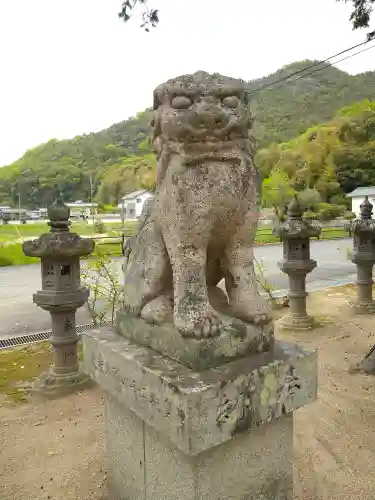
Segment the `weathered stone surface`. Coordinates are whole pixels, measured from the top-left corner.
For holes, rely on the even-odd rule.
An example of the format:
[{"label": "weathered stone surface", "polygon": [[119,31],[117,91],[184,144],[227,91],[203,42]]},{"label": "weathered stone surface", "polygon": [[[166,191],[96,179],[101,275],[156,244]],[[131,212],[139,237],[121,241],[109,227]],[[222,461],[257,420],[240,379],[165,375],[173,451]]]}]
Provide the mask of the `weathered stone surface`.
[{"label": "weathered stone surface", "polygon": [[77,257],[88,255],[94,250],[95,244],[92,239],[83,239],[77,234],[68,232],[71,224],[69,220],[70,214],[70,209],[60,200],[57,201],[48,207],[48,214],[49,220],[48,224],[51,228],[51,232],[42,234],[38,239],[23,242],[23,250],[26,256],[41,257],[51,260],[57,260],[62,258]]},{"label": "weathered stone surface", "polygon": [[52,372],[48,372],[44,373],[34,382],[31,393],[31,399],[36,402],[41,400],[58,398],[80,390],[85,390],[94,385],[94,381],[85,374],[80,371],[76,371],[75,373],[64,375],[58,375]]},{"label": "weathered stone surface", "polygon": [[229,362],[216,368],[208,369],[200,372],[194,371],[146,347],[141,346],[117,334],[111,328],[103,328],[83,334],[84,358],[83,370],[109,394],[161,434],[167,437],[184,454],[195,455],[232,439],[238,434],[281,417],[316,399],[317,385],[317,355],[292,344],[277,342],[273,351]]},{"label": "weathered stone surface", "polygon": [[[152,324],[164,324],[171,316],[176,329],[182,336],[198,339],[219,336],[227,327],[228,322],[232,321],[233,330],[242,329],[249,324],[264,324],[270,320],[269,305],[260,298],[253,263],[253,249],[261,192],[261,176],[254,164],[254,141],[251,131],[252,124],[244,82],[217,74],[200,72],[175,78],[158,87],[154,93],[153,143],[158,156],[157,183],[154,200],[148,209],[150,214],[142,222],[139,232],[128,244],[125,253],[125,311]],[[211,299],[211,291],[224,277],[230,307],[225,311],[216,308]],[[262,345],[262,332],[259,327],[258,336]]]},{"label": "weathered stone surface", "polygon": [[269,424],[243,433],[224,443],[195,456],[186,455],[176,448],[167,437],[159,433],[123,405],[114,396],[106,395],[106,429],[109,467],[108,482],[111,500],[293,500],[293,416],[288,415],[273,421]]},{"label": "weathered stone surface", "polygon": [[235,323],[222,314],[222,327],[220,336],[200,339],[178,336],[172,322],[162,324],[161,326],[149,324],[142,319],[131,315],[123,311],[118,313],[116,319],[118,332],[142,345],[149,347],[175,360],[192,369],[201,370],[222,364],[233,359],[271,350],[274,344],[274,328],[272,323],[264,325],[239,324],[236,330]]}]

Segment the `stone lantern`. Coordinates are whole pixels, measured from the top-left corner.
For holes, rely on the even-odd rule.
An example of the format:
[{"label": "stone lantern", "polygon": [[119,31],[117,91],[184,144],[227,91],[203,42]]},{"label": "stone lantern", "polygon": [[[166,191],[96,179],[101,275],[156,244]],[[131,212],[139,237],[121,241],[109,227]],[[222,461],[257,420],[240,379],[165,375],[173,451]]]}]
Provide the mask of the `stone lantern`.
[{"label": "stone lantern", "polygon": [[80,279],[80,257],[90,254],[94,248],[94,242],[90,239],[83,239],[78,235],[69,231],[69,225],[70,209],[60,201],[56,201],[48,210],[50,232],[42,235],[36,240],[24,242],[23,249],[25,255],[41,258],[42,289],[33,295],[33,300],[37,305],[50,313],[52,321],[52,334],[50,339],[53,350],[53,363],[49,372],[42,375],[34,384],[33,392],[52,397],[60,395],[84,386],[90,381],[80,370],[77,352],[77,345],[78,339],[75,320],[76,310],[85,303],[89,295],[89,290],[81,286]]},{"label": "stone lantern", "polygon": [[375,312],[375,305],[373,299],[372,289],[373,281],[372,276],[373,266],[375,262],[375,220],[372,219],[373,207],[366,195],[364,202],[360,206],[360,217],[350,222],[350,229],[353,236],[353,245],[352,262],[356,264],[357,270],[357,297],[352,305],[356,312],[360,314],[372,313]]},{"label": "stone lantern", "polygon": [[312,271],[316,266],[317,262],[310,258],[310,238],[320,235],[321,228],[319,224],[313,221],[310,222],[302,218],[303,212],[296,195],[287,207],[287,217],[286,221],[281,223],[274,231],[281,239],[283,243],[283,259],[278,262],[279,268],[289,276],[289,288],[288,293],[290,309],[290,314],[283,317],[280,321],[280,326],[289,329],[310,329],[313,324],[313,318],[307,315],[306,304],[306,275]]}]

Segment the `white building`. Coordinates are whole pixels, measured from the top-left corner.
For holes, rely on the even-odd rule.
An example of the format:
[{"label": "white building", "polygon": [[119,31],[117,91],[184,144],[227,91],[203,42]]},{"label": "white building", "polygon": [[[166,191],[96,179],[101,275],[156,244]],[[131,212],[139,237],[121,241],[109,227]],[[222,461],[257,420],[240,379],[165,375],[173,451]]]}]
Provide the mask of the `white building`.
[{"label": "white building", "polygon": [[74,216],[79,216],[83,215],[87,217],[96,212],[97,210],[98,205],[97,203],[89,202],[84,202],[81,200],[77,200],[76,202],[72,203],[65,203],[71,210],[71,214],[74,218]]},{"label": "white building", "polygon": [[360,187],[351,192],[346,195],[347,197],[351,198],[352,202],[352,206],[351,211],[355,213],[358,218],[360,211],[360,206],[363,202],[367,195],[369,200],[375,207],[375,186],[371,186],[369,187]]},{"label": "white building", "polygon": [[147,199],[154,197],[152,193],[146,190],[138,190],[140,191],[135,191],[126,195],[121,198],[121,202],[118,206],[119,208],[124,210],[124,219],[138,219],[141,215],[144,204]]}]

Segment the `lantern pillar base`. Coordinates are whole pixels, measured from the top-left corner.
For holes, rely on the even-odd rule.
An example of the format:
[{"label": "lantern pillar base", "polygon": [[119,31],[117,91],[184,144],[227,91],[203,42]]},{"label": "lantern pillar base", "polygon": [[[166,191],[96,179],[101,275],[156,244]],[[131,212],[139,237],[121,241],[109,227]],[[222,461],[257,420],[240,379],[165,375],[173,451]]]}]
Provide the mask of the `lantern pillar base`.
[{"label": "lantern pillar base", "polygon": [[31,400],[36,401],[50,399],[56,399],[81,390],[84,390],[94,385],[93,381],[81,371],[69,374],[55,374],[52,369],[48,372],[42,373],[39,378],[35,380],[31,390]]},{"label": "lantern pillar base", "polygon": [[278,329],[289,330],[308,330],[313,329],[316,323],[315,319],[311,316],[307,315],[306,316],[302,316],[291,314],[287,314],[280,319],[277,323]]},{"label": "lantern pillar base", "polygon": [[364,314],[374,314],[375,312],[375,302],[373,301],[361,301],[357,299],[356,300],[349,302],[350,306],[354,313],[359,315]]}]

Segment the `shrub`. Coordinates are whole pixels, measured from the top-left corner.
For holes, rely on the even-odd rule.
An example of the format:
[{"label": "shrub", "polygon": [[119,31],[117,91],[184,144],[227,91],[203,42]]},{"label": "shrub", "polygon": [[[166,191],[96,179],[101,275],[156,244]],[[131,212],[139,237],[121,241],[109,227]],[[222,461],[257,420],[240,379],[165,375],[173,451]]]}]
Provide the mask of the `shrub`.
[{"label": "shrub", "polygon": [[318,218],[318,214],[312,211],[308,210],[304,212],[303,218],[306,219],[313,220],[317,220]]},{"label": "shrub", "polygon": [[345,207],[341,205],[334,205],[327,203],[321,203],[319,204],[318,205],[318,220],[322,221],[323,222],[332,220],[344,215],[346,211],[346,207]]},{"label": "shrub", "polygon": [[356,218],[356,214],[354,212],[348,211],[350,212],[346,212],[343,216],[343,219],[346,220],[352,220]]},{"label": "shrub", "polygon": [[102,220],[97,219],[94,223],[94,229],[95,233],[99,234],[103,234],[105,231],[106,230],[105,225]]},{"label": "shrub", "polygon": [[90,290],[90,295],[85,305],[92,319],[94,326],[102,326],[108,317],[114,326],[116,311],[120,309],[123,303],[123,295],[124,287],[120,279],[120,273],[116,264],[111,259],[110,255],[103,249],[96,248],[96,258],[90,260],[81,272],[82,283]]},{"label": "shrub", "polygon": [[98,213],[104,214],[108,213],[110,214],[115,213],[119,213],[121,209],[114,205],[106,204],[99,204],[98,209]]}]

